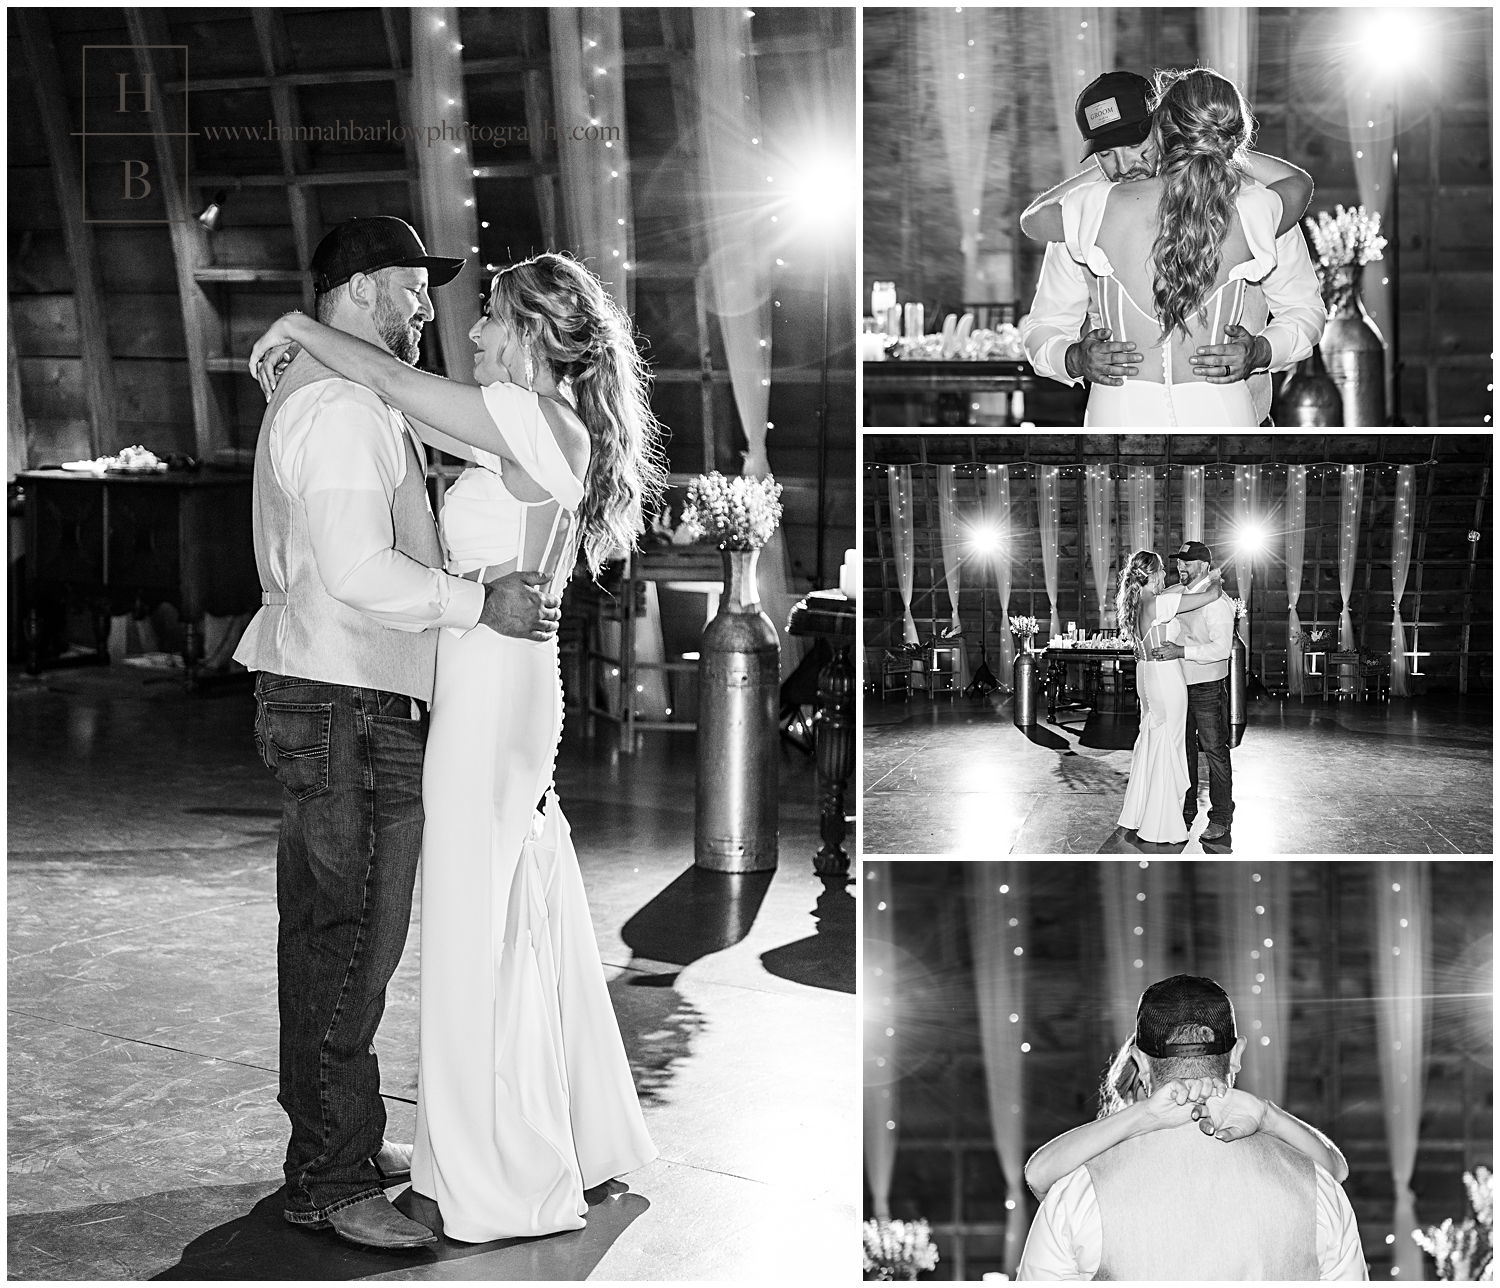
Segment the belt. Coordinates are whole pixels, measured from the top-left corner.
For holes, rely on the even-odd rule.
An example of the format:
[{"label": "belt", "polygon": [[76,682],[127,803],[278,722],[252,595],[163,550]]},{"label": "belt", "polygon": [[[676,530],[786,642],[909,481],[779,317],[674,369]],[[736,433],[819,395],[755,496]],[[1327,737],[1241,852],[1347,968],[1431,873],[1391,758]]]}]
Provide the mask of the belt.
[{"label": "belt", "polygon": [[282,591],[263,591],[261,598],[262,605],[267,605],[271,606],[280,605],[285,605],[289,602],[286,592]]}]

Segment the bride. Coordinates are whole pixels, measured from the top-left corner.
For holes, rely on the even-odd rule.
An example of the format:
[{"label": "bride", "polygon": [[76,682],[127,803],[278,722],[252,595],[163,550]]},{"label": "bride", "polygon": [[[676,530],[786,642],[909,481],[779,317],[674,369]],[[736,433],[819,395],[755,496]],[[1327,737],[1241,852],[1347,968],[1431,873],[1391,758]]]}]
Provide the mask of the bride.
[{"label": "bride", "polygon": [[1189,788],[1186,745],[1187,689],[1179,660],[1157,661],[1151,659],[1152,650],[1181,633],[1173,618],[1217,600],[1223,592],[1215,569],[1213,587],[1200,593],[1167,590],[1164,561],[1153,551],[1136,551],[1120,574],[1116,615],[1123,637],[1133,643],[1136,662],[1136,685],[1141,709],[1138,737],[1134,745],[1125,800],[1117,825],[1136,832],[1141,840],[1153,843],[1176,843],[1188,840],[1188,829],[1182,818],[1182,802]]},{"label": "bride", "polygon": [[[1311,191],[1306,175],[1283,162],[1248,152],[1254,117],[1234,84],[1206,69],[1157,71],[1148,154],[1161,158],[1155,175],[1125,183],[1090,182],[1091,170],[1044,195],[1027,211],[1026,230],[1039,240],[1064,241],[1071,257],[1086,266],[1098,281],[1092,307],[1115,342],[1129,340],[1144,359],[1123,382],[1092,385],[1085,420],[1088,426],[1251,427],[1258,423],[1247,379],[1231,380],[1228,364],[1192,360],[1200,346],[1223,345],[1240,326],[1247,284],[1262,282],[1277,266],[1276,238],[1298,222]],[[1270,363],[1269,345],[1261,339],[1258,368]]]},{"label": "bride", "polygon": [[[552,780],[563,714],[557,645],[451,628],[441,634],[423,778],[424,811],[419,1081],[412,1177],[416,1218],[455,1239],[478,1242],[582,1228],[585,1191],[655,1159],[608,993],[576,856]],[[470,333],[478,389],[418,371],[373,345],[296,313],[284,316],[255,345],[251,362],[269,384],[290,343],[406,414],[425,442],[473,463],[445,494],[440,525],[450,573],[485,582],[516,570],[550,574],[550,593],[559,596],[580,552],[592,574],[640,535],[643,511],[665,482],[659,439],[629,321],[593,275],[566,256],[545,253],[494,275],[483,314]]]}]

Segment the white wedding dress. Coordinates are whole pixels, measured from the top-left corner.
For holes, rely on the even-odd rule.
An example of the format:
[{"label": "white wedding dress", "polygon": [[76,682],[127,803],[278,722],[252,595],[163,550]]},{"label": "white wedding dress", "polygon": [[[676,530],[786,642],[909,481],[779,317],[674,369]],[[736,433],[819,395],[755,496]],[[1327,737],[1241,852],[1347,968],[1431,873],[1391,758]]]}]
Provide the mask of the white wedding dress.
[{"label": "white wedding dress", "polygon": [[1183,820],[1183,801],[1189,788],[1186,754],[1186,718],[1188,697],[1180,661],[1149,661],[1150,652],[1164,642],[1179,642],[1181,629],[1175,618],[1183,592],[1174,590],[1156,597],[1154,621],[1136,645],[1136,684],[1140,706],[1140,725],[1132,756],[1126,795],[1117,826],[1136,831],[1141,840],[1153,843],[1185,842],[1190,834]]},{"label": "white wedding dress", "polygon": [[[1236,199],[1236,213],[1224,249],[1248,250],[1249,258],[1220,270],[1218,283],[1188,322],[1186,339],[1176,330],[1163,339],[1157,315],[1140,305],[1121,279],[1099,239],[1110,240],[1106,221],[1110,196],[1125,184],[1085,183],[1065,194],[1061,206],[1068,254],[1092,273],[1091,311],[1115,341],[1132,340],[1143,357],[1136,376],[1119,385],[1092,384],[1085,416],[1085,427],[1213,428],[1258,426],[1248,380],[1214,385],[1195,377],[1190,359],[1199,346],[1225,344],[1227,327],[1241,322],[1247,284],[1261,281],[1276,268],[1276,229],[1282,214],[1280,195],[1246,178]],[[1150,290],[1137,282],[1137,293],[1151,304]]]},{"label": "white wedding dress", "polygon": [[[552,782],[563,712],[557,644],[515,639],[478,627],[441,632],[423,780],[424,809],[419,1078],[412,1189],[438,1202],[446,1236],[471,1243],[582,1228],[587,1208],[582,1192],[655,1159],[606,984],[578,863]],[[553,499],[524,504],[507,490],[499,459],[482,452],[446,493],[441,519],[449,572],[491,579],[515,569],[552,572],[556,594],[571,574],[577,547],[575,514],[584,494],[533,400],[507,384],[482,390],[492,418],[524,469]]]}]

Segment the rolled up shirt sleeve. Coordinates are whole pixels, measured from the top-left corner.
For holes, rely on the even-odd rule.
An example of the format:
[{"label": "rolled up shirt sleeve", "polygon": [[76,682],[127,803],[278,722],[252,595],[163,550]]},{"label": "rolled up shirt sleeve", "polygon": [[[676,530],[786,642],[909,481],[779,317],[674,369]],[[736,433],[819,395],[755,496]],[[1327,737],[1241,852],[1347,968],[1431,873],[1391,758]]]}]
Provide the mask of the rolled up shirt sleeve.
[{"label": "rolled up shirt sleeve", "polygon": [[314,406],[300,425],[283,466],[289,489],[302,500],[308,518],[309,540],[322,581],[330,596],[391,628],[414,632],[445,626],[467,629],[476,625],[484,603],[485,587],[427,566],[396,549],[392,507],[395,490],[404,477],[409,459],[404,426],[371,391],[345,382],[320,384]]},{"label": "rolled up shirt sleeve", "polygon": [[1071,258],[1063,242],[1048,243],[1031,310],[1020,326],[1022,344],[1036,373],[1070,386],[1082,383],[1081,377],[1070,376],[1066,369],[1066,351],[1078,340],[1089,312],[1090,288],[1086,269]]},{"label": "rolled up shirt sleeve", "polygon": [[1316,275],[1301,230],[1295,225],[1276,239],[1276,267],[1260,283],[1271,316],[1261,334],[1268,340],[1272,355],[1268,370],[1275,371],[1287,369],[1309,356],[1321,337],[1326,323],[1326,313]]},{"label": "rolled up shirt sleeve", "polygon": [[1049,1190],[1033,1221],[1016,1275],[1017,1280],[1092,1281],[1098,1271],[1102,1255],[1102,1227],[1091,1177],[1086,1167],[1080,1167],[1058,1182]]},{"label": "rolled up shirt sleeve", "polygon": [[1320,1280],[1368,1280],[1368,1269],[1359,1235],[1357,1219],[1343,1189],[1324,1168],[1316,1165],[1316,1242]]}]

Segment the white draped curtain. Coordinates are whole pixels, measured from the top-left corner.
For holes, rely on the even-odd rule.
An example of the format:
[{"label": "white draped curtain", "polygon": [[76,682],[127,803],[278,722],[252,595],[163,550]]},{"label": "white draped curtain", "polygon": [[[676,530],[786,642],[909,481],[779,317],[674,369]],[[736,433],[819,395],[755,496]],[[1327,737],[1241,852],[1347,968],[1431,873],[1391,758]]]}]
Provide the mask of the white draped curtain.
[{"label": "white draped curtain", "polygon": [[934,86],[936,115],[943,143],[950,186],[956,204],[965,268],[964,300],[987,298],[980,280],[980,226],[995,97],[1000,81],[993,71],[1003,60],[997,15],[985,7],[942,7],[925,13],[919,27],[919,59],[924,78]]},{"label": "white draped curtain", "polygon": [[1110,568],[1113,555],[1112,524],[1113,500],[1113,487],[1109,465],[1087,465],[1085,469],[1085,509],[1089,556],[1098,603],[1101,629],[1107,627],[1111,606]]},{"label": "white draped curtain", "polygon": [[[435,147],[417,148],[421,204],[419,232],[430,254],[463,258],[467,261],[457,278],[442,293],[443,307],[434,320],[448,378],[473,385],[472,347],[467,334],[478,315],[480,298],[489,279],[478,256],[478,221],[470,144],[461,139]],[[461,55],[460,9],[452,8],[411,9],[412,75],[409,100],[414,119],[464,121],[467,113]]]},{"label": "white draped curtain", "polygon": [[[772,472],[768,454],[769,408],[772,361],[772,312],[769,240],[774,227],[767,192],[757,81],[751,38],[751,11],[744,8],[693,8],[694,56],[699,112],[698,163],[703,176],[707,221],[709,299],[720,325],[736,408],[748,443],[742,474],[760,479]],[[802,641],[786,634],[786,622],[796,598],[790,558],[782,528],[778,528],[761,554],[757,570],[762,601],[780,636],[783,677],[801,657]]]},{"label": "white draped curtain", "polygon": [[1415,502],[1415,466],[1403,465],[1397,468],[1397,483],[1393,509],[1392,578],[1393,586],[1393,612],[1391,638],[1391,692],[1393,696],[1408,696],[1410,691],[1403,625],[1400,608],[1409,570]]},{"label": "white draped curtain", "polygon": [[1285,565],[1288,602],[1288,649],[1287,656],[1288,692],[1300,697],[1304,687],[1303,647],[1294,638],[1301,633],[1301,623],[1296,606],[1301,592],[1305,548],[1306,506],[1306,466],[1289,466],[1286,497]]},{"label": "white draped curtain", "polygon": [[1174,864],[1142,862],[1109,862],[1098,865],[1103,916],[1107,981],[1113,1040],[1117,1048],[1134,1035],[1137,1004],[1142,992],[1151,984],[1168,976],[1170,959],[1169,895]]},{"label": "white draped curtain", "polygon": [[1061,635],[1062,627],[1057,608],[1058,595],[1059,487],[1058,467],[1037,467],[1037,505],[1044,579],[1050,606],[1049,636]]},{"label": "white draped curtain", "polygon": [[[1237,531],[1242,535],[1257,522],[1260,466],[1256,465],[1235,465],[1234,518]],[[1236,543],[1235,557],[1236,579],[1236,594],[1244,598],[1248,609],[1254,570],[1253,553],[1242,539]],[[1250,641],[1248,614],[1237,621],[1237,630],[1249,650]]]},{"label": "white draped curtain", "polygon": [[[1344,77],[1346,108],[1359,200],[1368,213],[1381,215],[1382,232],[1389,230],[1391,205],[1396,191],[1393,169],[1393,142],[1397,133],[1395,76],[1372,74],[1371,69],[1359,61],[1360,51],[1353,50]],[[1390,270],[1394,262],[1394,247],[1387,246],[1383,257],[1361,269],[1365,309],[1384,339],[1390,337]],[[1393,355],[1386,349],[1386,406],[1390,406]],[[1429,39],[1439,39],[1439,24],[1431,24]],[[1360,11],[1348,11],[1348,19],[1355,20]]]},{"label": "white draped curtain", "polygon": [[890,1220],[889,1196],[899,1131],[899,1085],[897,1076],[898,1022],[898,983],[896,972],[895,918],[890,862],[868,860],[864,865],[863,918],[864,982],[865,1013],[864,1032],[863,1124],[864,1160],[876,1218]]},{"label": "white draped curtain", "polygon": [[1200,34],[1200,53],[1203,63],[1234,83],[1249,102],[1254,103],[1258,40],[1257,10],[1243,7],[1203,7],[1198,10]]},{"label": "white draped curtain", "polygon": [[1116,15],[1112,8],[1064,8],[1045,9],[1051,23],[1050,46],[1054,114],[1058,132],[1059,144],[1055,174],[1058,181],[1079,171],[1082,167],[1079,161],[1084,144],[1077,128],[1074,109],[1079,94],[1097,77],[1115,69]]},{"label": "white draped curtain", "polygon": [[1342,470],[1338,567],[1342,606],[1340,620],[1340,649],[1347,652],[1355,650],[1356,642],[1349,605],[1357,556],[1364,478],[1364,466],[1346,465]]},{"label": "white draped curtain", "polygon": [[959,688],[966,688],[969,682],[969,667],[966,641],[962,638],[959,608],[964,547],[971,544],[967,533],[962,531],[957,517],[956,477],[955,466],[939,464],[937,482],[941,556],[944,567],[944,582],[950,607],[952,644],[960,649]]},{"label": "white draped curtain", "polygon": [[1190,466],[1183,469],[1183,541],[1202,541],[1204,526],[1204,466]]},{"label": "white draped curtain", "polygon": [[983,501],[986,526],[998,534],[998,542],[992,556],[995,581],[999,597],[998,630],[1000,636],[1001,669],[998,678],[1004,688],[1011,686],[1015,651],[1013,637],[1009,628],[1009,602],[1011,594],[1011,577],[1012,525],[1009,473],[1009,465],[990,465],[985,467]]},{"label": "white draped curtain", "polygon": [[1376,910],[1375,940],[1372,949],[1375,965],[1377,1039],[1383,1106],[1395,1200],[1393,1257],[1400,1281],[1424,1279],[1423,1255],[1410,1236],[1418,1224],[1411,1182],[1417,1150],[1425,1084],[1429,1016],[1426,1011],[1427,961],[1430,950],[1430,910],[1427,866],[1419,860],[1370,864]]},{"label": "white draped curtain", "polygon": [[1025,1161],[1025,1053],[1021,1046],[1033,1035],[1028,1022],[1025,985],[1029,945],[1026,884],[1028,864],[1019,860],[967,864],[967,905],[991,1129],[1009,1201],[1003,1255],[1006,1274],[1015,1274],[1029,1227],[1023,1170]]},{"label": "white draped curtain", "polygon": [[903,639],[906,644],[918,643],[919,637],[911,609],[913,595],[914,549],[912,486],[910,466],[906,465],[888,466],[888,485],[893,547],[899,591],[904,610]]},{"label": "white draped curtain", "polygon": [[[1148,466],[1130,466],[1126,482],[1127,515],[1130,553],[1156,549],[1154,539],[1155,507],[1155,468]],[[1122,567],[1126,561],[1123,550],[1121,560]]]},{"label": "white draped curtain", "polygon": [[1251,1093],[1279,1104],[1284,1103],[1288,1054],[1292,941],[1290,864],[1254,862],[1206,863],[1200,866],[1217,894],[1220,916],[1219,959],[1216,978],[1229,995],[1235,1007],[1237,1032],[1247,1043],[1238,1084]]}]

